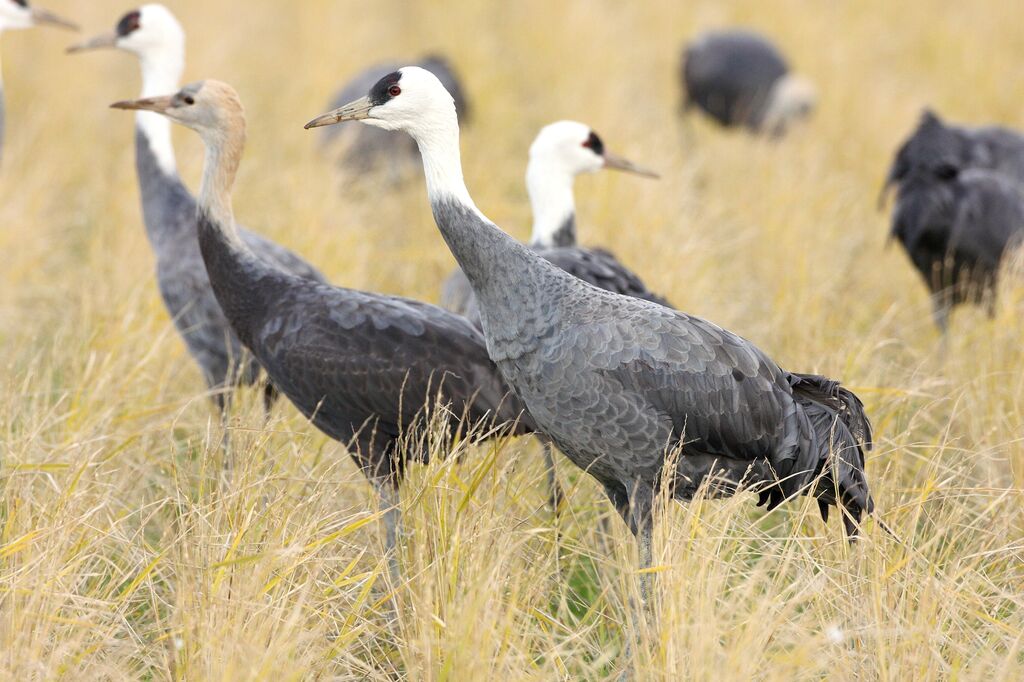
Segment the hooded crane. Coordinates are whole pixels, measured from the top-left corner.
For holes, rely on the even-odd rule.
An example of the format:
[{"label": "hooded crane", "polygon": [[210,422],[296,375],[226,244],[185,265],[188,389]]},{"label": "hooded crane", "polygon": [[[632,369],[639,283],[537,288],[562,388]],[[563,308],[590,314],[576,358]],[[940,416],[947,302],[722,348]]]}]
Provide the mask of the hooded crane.
[{"label": "hooded crane", "polygon": [[[164,117],[149,111],[137,111],[135,122],[136,168],[147,235],[156,256],[156,271],[159,290],[169,314],[204,376],[215,402],[223,412],[230,401],[230,389],[237,384],[253,385],[260,381],[259,363],[246,353],[214,296],[198,245],[196,201],[178,175],[171,137],[170,122]],[[69,49],[73,52],[105,48],[117,48],[134,54],[139,60],[142,73],[142,98],[176,91],[184,66],[184,30],[166,6],[150,4],[125,14],[113,30]],[[318,281],[325,280],[315,268],[287,249],[261,236],[240,227],[240,238],[254,254],[296,275]],[[274,387],[268,383],[264,388],[265,407],[269,408],[275,396]]]},{"label": "hooded crane", "polygon": [[[865,477],[863,448],[870,446],[870,425],[858,397],[826,377],[787,373],[751,343],[709,322],[651,302],[602,290],[566,273],[496,227],[477,209],[464,183],[459,148],[459,127],[453,100],[436,77],[421,68],[405,67],[381,79],[365,97],[307,122],[307,128],[354,120],[386,129],[407,131],[417,142],[422,156],[429,199],[438,229],[475,290],[489,354],[537,424],[573,463],[597,479],[639,542],[641,567],[651,566],[652,507],[656,488],[663,482],[677,499],[690,500],[706,482],[710,493],[728,496],[742,484],[753,485],[769,508],[798,493],[815,494],[824,517],[830,504],[840,506],[848,534],[856,533],[859,516],[874,509]],[[641,576],[641,595],[646,599],[651,574]],[[665,470],[671,454],[675,469]]]},{"label": "hooded crane", "polygon": [[763,36],[753,32],[741,30],[725,30],[705,33],[692,40],[684,49],[681,67],[681,77],[684,90],[683,110],[687,112],[696,106],[725,127],[742,126],[754,132],[780,136],[794,123],[810,115],[815,105],[815,89],[809,81],[791,73],[788,63],[778,48]]},{"label": "hooded crane", "polygon": [[967,127],[947,124],[933,110],[925,109],[922,113],[916,129],[901,145],[896,154],[879,197],[879,205],[883,206],[889,192],[894,189],[898,190],[907,180],[939,175],[951,166],[960,170],[976,169],[989,170],[1006,175],[1024,185],[1024,135],[1008,128],[997,126]]},{"label": "hooded crane", "polygon": [[[467,320],[435,306],[408,299],[335,287],[290,272],[257,253],[243,240],[235,224],[230,194],[245,142],[245,117],[236,92],[224,83],[210,80],[188,85],[176,94],[113,104],[115,108],[156,112],[199,133],[206,147],[206,157],[198,204],[198,243],[215,295],[239,339],[255,355],[274,383],[313,424],[330,437],[348,445],[357,464],[383,497],[391,571],[397,579],[396,537],[398,522],[397,487],[405,466],[399,443],[405,429],[415,425],[439,397],[450,433],[458,431],[463,416],[468,424],[514,424],[514,434],[533,429],[518,402],[510,394],[487,353],[482,336]],[[427,460],[429,451],[410,453],[413,458]],[[421,441],[411,438],[410,449]]]},{"label": "hooded crane", "polygon": [[[392,182],[397,183],[412,169],[418,169],[420,164],[415,146],[407,136],[392,134],[379,129],[357,127],[353,128],[336,128],[324,130],[320,138],[321,146],[326,147],[337,141],[346,141],[346,147],[340,159],[341,166],[357,174],[364,173],[383,168]],[[383,76],[394,71],[407,62],[386,62],[373,65],[358,73],[339,90],[327,107],[333,109],[362,95]],[[450,62],[442,55],[428,55],[415,64],[435,73],[455,99],[460,118],[464,122],[469,121],[469,104],[460,80]]]},{"label": "hooded crane", "polygon": [[[58,16],[50,11],[29,5],[27,0],[0,0],[0,34],[6,31],[31,28],[38,25],[49,25],[78,31],[77,25]],[[4,93],[2,75],[2,59],[0,59],[0,160],[2,160],[3,152],[5,117]]]},{"label": "hooded crane", "polygon": [[1024,234],[1024,135],[996,126],[969,128],[945,124],[933,111],[925,110],[914,133],[899,148],[878,200],[883,207],[889,191],[895,188],[897,199],[893,210],[890,237],[899,241],[931,293],[934,321],[941,332],[946,333],[952,307],[965,303],[988,303],[989,315],[993,313],[998,270],[1005,253],[1020,243]]},{"label": "hooded crane", "polygon": [[[543,127],[530,148],[530,158],[526,174],[526,182],[534,218],[530,248],[569,273],[600,288],[668,305],[667,301],[648,290],[644,283],[609,252],[603,249],[590,249],[577,246],[574,193],[573,188],[575,177],[582,173],[592,173],[605,168],[626,171],[646,177],[658,178],[656,174],[608,151],[600,137],[586,125],[573,121],[559,121]],[[461,270],[456,270],[445,282],[442,289],[441,306],[470,318],[479,327],[479,313],[469,280]]]},{"label": "hooded crane", "polygon": [[1001,173],[977,169],[960,170],[954,165],[939,167],[934,175],[915,174],[902,181],[894,210],[890,237],[898,240],[922,277],[931,294],[935,324],[943,334],[947,331],[950,314],[954,306],[966,303],[987,304],[989,316],[994,315],[995,294],[999,268],[1005,254],[1024,244],[1024,186]]}]

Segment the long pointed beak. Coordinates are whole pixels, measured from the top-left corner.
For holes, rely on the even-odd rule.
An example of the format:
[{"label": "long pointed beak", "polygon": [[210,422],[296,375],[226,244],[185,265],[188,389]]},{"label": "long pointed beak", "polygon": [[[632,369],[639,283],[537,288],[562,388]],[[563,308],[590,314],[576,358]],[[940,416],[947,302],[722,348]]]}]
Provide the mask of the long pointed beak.
[{"label": "long pointed beak", "polygon": [[173,96],[161,96],[141,99],[121,101],[111,104],[110,108],[118,109],[152,111],[159,113],[164,113],[171,107]]},{"label": "long pointed beak", "polygon": [[69,54],[98,49],[111,48],[115,48],[119,36],[113,30],[93,37],[90,39],[69,47],[65,50]]},{"label": "long pointed beak", "polygon": [[55,14],[43,8],[31,7],[31,17],[34,24],[41,25],[49,25],[76,31],[80,30],[78,25]]},{"label": "long pointed beak", "polygon": [[604,168],[618,170],[631,173],[645,177],[659,179],[660,175],[653,171],[640,166],[622,157],[606,152],[603,154],[604,162]]},{"label": "long pointed beak", "polygon": [[365,119],[369,117],[369,112],[373,107],[368,97],[363,97],[332,111],[317,117],[305,124],[304,128],[308,129],[332,125],[345,121]]},{"label": "long pointed beak", "polygon": [[894,179],[890,176],[884,183],[879,192],[876,202],[876,210],[880,212],[884,210],[892,193],[896,183]]}]

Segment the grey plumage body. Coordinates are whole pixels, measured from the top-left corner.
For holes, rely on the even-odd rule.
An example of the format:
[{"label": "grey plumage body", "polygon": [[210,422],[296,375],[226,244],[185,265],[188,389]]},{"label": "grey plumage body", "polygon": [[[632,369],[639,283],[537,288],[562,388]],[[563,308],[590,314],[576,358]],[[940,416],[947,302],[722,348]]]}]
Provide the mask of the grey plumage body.
[{"label": "grey plumage body", "polygon": [[[253,384],[259,379],[259,365],[243,348],[215,298],[197,242],[197,207],[195,199],[176,174],[169,174],[162,170],[151,149],[146,134],[136,129],[136,164],[146,232],[156,256],[157,283],[165,306],[190,353],[198,364],[218,406],[223,407],[229,396],[228,392],[234,383]],[[287,249],[245,229],[240,229],[241,238],[254,253],[301,277],[324,282],[323,277],[315,268]],[[265,394],[268,402],[273,399],[273,388],[268,384]]]},{"label": "grey plumage body", "polygon": [[[341,140],[347,145],[340,159],[341,166],[356,174],[381,169],[386,170],[393,179],[399,179],[410,169],[419,169],[419,160],[415,143],[406,135],[362,126],[349,128],[336,126],[323,129],[320,135],[320,143],[324,146]],[[377,63],[363,70],[346,83],[332,98],[329,108],[335,108],[366,93],[382,76],[395,70],[405,63]],[[469,120],[470,106],[460,81],[448,60],[441,56],[431,55],[423,58],[418,64],[436,75],[454,97],[459,114],[464,120]]]},{"label": "grey plumage body", "polygon": [[[218,301],[244,345],[251,350],[277,386],[315,425],[331,437],[351,446],[358,464],[371,481],[397,484],[404,462],[394,458],[404,429],[412,426],[437,396],[450,409],[447,425],[454,434],[464,415],[471,424],[493,419],[498,424],[519,421],[518,434],[533,429],[530,420],[500,378],[478,331],[462,318],[437,307],[413,300],[336,287],[288,273],[279,267],[236,247],[223,237],[223,229],[204,216],[200,220],[199,244]],[[414,458],[426,461],[429,452],[413,452]]]},{"label": "grey plumage body", "polygon": [[684,89],[684,110],[696,106],[724,126],[745,126],[755,131],[761,129],[774,84],[789,73],[789,65],[780,51],[764,37],[750,31],[730,30],[703,34],[686,46],[683,55],[681,72]]},{"label": "grey plumage body", "polygon": [[[553,247],[533,243],[529,247],[548,261],[577,278],[604,290],[646,300],[663,305],[670,305],[667,300],[648,289],[641,279],[624,265],[611,252],[598,248],[593,249],[577,246],[574,216],[570,216],[563,228],[556,232]],[[457,269],[448,278],[442,286],[441,306],[466,317],[475,325],[480,327],[480,312],[472,286],[461,269]]]},{"label": "grey plumage body", "polygon": [[[817,475],[824,475],[814,492],[822,504],[834,503],[837,489],[850,520],[872,510],[861,447],[870,445],[870,429],[859,399],[826,378],[788,374],[750,343],[708,322],[650,302],[598,289],[553,266],[454,199],[433,199],[435,221],[477,293],[489,354],[541,428],[572,462],[596,478],[635,533],[647,529],[653,492],[664,478],[677,498],[689,499],[710,475],[724,480],[717,492],[729,493],[741,482],[762,487],[762,501],[774,504],[807,488]],[[674,471],[664,472],[667,454],[680,445],[683,450]]]}]

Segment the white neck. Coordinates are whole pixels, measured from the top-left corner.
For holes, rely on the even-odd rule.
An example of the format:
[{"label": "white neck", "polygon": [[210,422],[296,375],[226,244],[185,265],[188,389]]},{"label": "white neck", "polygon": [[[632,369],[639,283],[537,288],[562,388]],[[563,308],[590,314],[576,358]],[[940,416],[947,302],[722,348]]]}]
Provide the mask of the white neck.
[{"label": "white neck", "polygon": [[[139,54],[142,73],[142,98],[172,94],[177,91],[184,66],[184,51],[171,48],[164,48]],[[176,163],[171,136],[171,122],[165,117],[153,112],[140,111],[136,112],[136,124],[148,140],[157,161],[164,173],[168,175],[176,175]]]},{"label": "white neck", "polygon": [[531,157],[526,174],[526,182],[534,219],[530,245],[546,248],[554,247],[554,236],[567,220],[575,214],[574,193],[573,194],[574,175],[542,157]]},{"label": "white neck", "polygon": [[453,200],[471,208],[482,217],[469,194],[464,181],[461,162],[458,123],[452,123],[448,125],[440,125],[418,131],[415,138],[421,153],[429,199],[432,203],[445,198]]}]

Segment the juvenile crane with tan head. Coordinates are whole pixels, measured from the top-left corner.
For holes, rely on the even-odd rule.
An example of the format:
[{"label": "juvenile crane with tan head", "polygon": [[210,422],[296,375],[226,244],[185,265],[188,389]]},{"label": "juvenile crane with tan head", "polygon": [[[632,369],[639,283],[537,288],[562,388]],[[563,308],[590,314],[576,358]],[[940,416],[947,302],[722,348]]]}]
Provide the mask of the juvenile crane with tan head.
[{"label": "juvenile crane with tan head", "polygon": [[[26,0],[0,0],[0,34],[8,31],[26,29],[41,25],[47,25],[74,30],[78,29],[77,25],[47,10],[30,5]],[[3,150],[5,123],[5,104],[2,73],[2,54],[0,54],[0,161],[3,157]]]},{"label": "juvenile crane with tan head", "polygon": [[[546,259],[573,275],[603,289],[667,305],[667,301],[650,291],[642,280],[607,250],[585,248],[577,245],[574,181],[578,175],[606,169],[614,169],[646,177],[658,178],[656,174],[610,152],[595,131],[580,122],[563,120],[545,126],[531,145],[526,176],[526,183],[534,218],[530,247]],[[443,307],[468,317],[479,327],[479,311],[469,282],[462,270],[455,270],[443,284],[441,302]]]},{"label": "juvenile crane with tan head", "polygon": [[[860,515],[874,508],[864,473],[864,448],[870,444],[870,425],[857,396],[826,377],[793,374],[783,370],[753,344],[709,322],[648,301],[604,291],[566,273],[496,227],[476,207],[464,183],[459,148],[459,125],[451,98],[437,78],[421,68],[406,67],[381,79],[365,97],[306,123],[307,128],[353,120],[391,130],[406,130],[417,142],[422,156],[429,199],[438,228],[477,296],[488,353],[543,432],[578,466],[599,481],[613,505],[639,540],[641,566],[651,566],[652,507],[656,488],[663,483],[677,499],[688,500],[701,490],[720,495],[732,494],[742,485],[753,486],[770,508],[802,492],[815,495],[824,517],[830,505],[839,505],[848,533],[855,533]],[[650,573],[642,574],[641,596],[649,594]]]},{"label": "juvenile crane with tan head", "polygon": [[[387,543],[393,572],[397,578],[396,537],[398,521],[397,490],[406,462],[400,443],[404,429],[417,427],[436,400],[446,406],[439,418],[452,434],[464,426],[485,423],[511,426],[517,434],[532,430],[532,424],[503,382],[487,354],[482,336],[467,320],[440,308],[414,300],[330,286],[289,272],[250,249],[235,226],[230,193],[245,142],[245,118],[237,93],[224,83],[211,80],[189,85],[174,95],[116,103],[116,108],[156,112],[196,131],[205,143],[206,157],[198,205],[198,242],[214,294],[239,339],[255,356],[284,395],[324,433],[348,446],[357,464],[382,495],[386,504]],[[414,459],[426,460],[430,453],[425,450],[404,453]],[[412,437],[409,448],[422,441]]]},{"label": "juvenile crane with tan head", "polygon": [[[158,114],[140,109],[135,116],[136,169],[146,232],[156,257],[156,276],[163,302],[175,326],[203,374],[213,399],[222,412],[230,401],[232,389],[238,384],[261,383],[259,362],[247,354],[216,300],[198,247],[196,201],[178,175],[169,120]],[[121,17],[113,30],[96,36],[68,50],[73,53],[102,49],[120,49],[138,57],[142,76],[142,98],[177,90],[185,62],[185,34],[180,24],[167,8],[158,4],[147,4]],[[319,281],[325,280],[314,267],[289,250],[244,228],[239,228],[240,238],[252,252],[297,275]],[[276,394],[271,383],[264,386],[265,403],[268,409]]]}]

